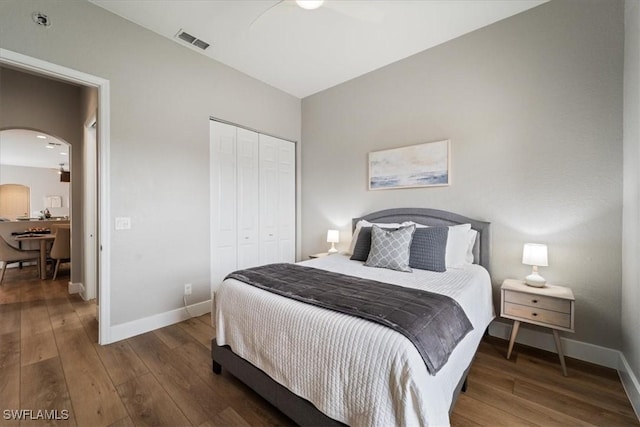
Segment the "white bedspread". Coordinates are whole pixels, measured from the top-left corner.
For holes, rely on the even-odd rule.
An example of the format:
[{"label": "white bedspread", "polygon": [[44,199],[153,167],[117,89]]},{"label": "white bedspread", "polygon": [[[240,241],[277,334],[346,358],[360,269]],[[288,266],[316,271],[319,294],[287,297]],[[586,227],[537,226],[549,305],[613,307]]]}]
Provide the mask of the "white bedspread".
[{"label": "white bedspread", "polygon": [[303,262],[304,265],[443,294],[454,298],[465,311],[474,328],[456,347],[447,363],[435,376],[431,376],[414,345],[401,334],[383,326],[368,321],[288,299],[234,280],[226,280],[214,294],[213,309],[218,345],[229,345],[234,352],[265,372],[273,379],[296,394],[308,400],[329,417],[354,426],[448,425],[450,404],[454,390],[466,368],[470,363],[483,333],[494,316],[489,275],[484,268],[474,265],[439,273],[416,269],[410,273],[367,267],[361,262],[349,260],[346,256],[335,255]]}]

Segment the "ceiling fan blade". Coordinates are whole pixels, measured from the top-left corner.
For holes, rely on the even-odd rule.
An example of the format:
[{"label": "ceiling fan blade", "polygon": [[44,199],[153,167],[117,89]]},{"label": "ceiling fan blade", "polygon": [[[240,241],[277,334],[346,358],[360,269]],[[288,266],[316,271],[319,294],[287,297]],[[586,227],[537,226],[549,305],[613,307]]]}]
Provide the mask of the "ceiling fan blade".
[{"label": "ceiling fan blade", "polygon": [[341,14],[358,20],[374,23],[381,22],[384,18],[384,12],[374,4],[377,2],[356,0],[325,0],[322,6]]},{"label": "ceiling fan blade", "polygon": [[261,18],[266,15],[266,14],[277,6],[285,2],[285,0],[280,0],[275,3],[266,9],[262,12],[250,23],[249,28],[250,30],[256,22]]}]

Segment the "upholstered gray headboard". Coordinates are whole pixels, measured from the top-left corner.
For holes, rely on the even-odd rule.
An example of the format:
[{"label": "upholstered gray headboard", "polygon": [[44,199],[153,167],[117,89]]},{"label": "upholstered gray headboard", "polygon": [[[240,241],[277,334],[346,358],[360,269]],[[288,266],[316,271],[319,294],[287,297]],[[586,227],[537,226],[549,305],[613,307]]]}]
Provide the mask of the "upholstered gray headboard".
[{"label": "upholstered gray headboard", "polygon": [[420,224],[434,226],[445,226],[470,223],[472,229],[476,230],[479,234],[474,247],[474,263],[480,264],[490,272],[491,243],[490,230],[490,223],[484,221],[476,220],[451,212],[433,209],[423,208],[398,208],[383,210],[371,213],[359,218],[353,218],[352,223],[352,230],[355,229],[356,223],[360,220],[366,220],[370,222],[385,223],[401,223],[405,221],[412,221]]}]

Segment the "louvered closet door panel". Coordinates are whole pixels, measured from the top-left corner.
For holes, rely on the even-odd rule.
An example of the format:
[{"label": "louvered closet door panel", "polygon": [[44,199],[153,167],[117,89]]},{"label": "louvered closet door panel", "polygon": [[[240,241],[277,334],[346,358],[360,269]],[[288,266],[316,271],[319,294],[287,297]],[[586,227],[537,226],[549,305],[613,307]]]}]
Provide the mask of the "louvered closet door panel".
[{"label": "louvered closet door panel", "polygon": [[213,285],[217,286],[228,273],[236,269],[237,251],[237,235],[236,186],[237,182],[236,173],[236,127],[211,120],[210,125],[210,144],[211,234],[211,264]]},{"label": "louvered closet door panel", "polygon": [[259,199],[259,140],[258,133],[238,128],[237,133],[237,240],[237,269],[246,268],[258,265],[260,261],[259,246],[259,214],[260,210]]},{"label": "louvered closet door panel", "polygon": [[278,140],[272,137],[260,134],[259,136],[260,166],[260,264],[274,263],[279,261],[278,233]]},{"label": "louvered closet door panel", "polygon": [[295,262],[295,144],[288,141],[278,140],[278,224],[279,258],[280,262]]}]

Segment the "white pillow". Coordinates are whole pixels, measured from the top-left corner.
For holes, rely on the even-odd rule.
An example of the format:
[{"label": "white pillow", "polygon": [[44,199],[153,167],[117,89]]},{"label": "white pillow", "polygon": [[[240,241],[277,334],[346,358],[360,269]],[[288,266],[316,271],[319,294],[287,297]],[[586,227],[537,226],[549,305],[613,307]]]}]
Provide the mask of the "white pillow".
[{"label": "white pillow", "polygon": [[469,264],[473,264],[474,260],[474,258],[473,249],[478,235],[478,231],[471,229],[468,234],[469,244],[466,255],[466,262]]},{"label": "white pillow", "polygon": [[397,223],[372,223],[365,220],[361,220],[356,223],[356,225],[350,244],[348,251],[348,255],[352,255],[358,238],[359,233],[361,228],[366,227],[371,227],[375,224],[381,228],[398,228],[406,225],[410,225],[414,223],[409,222],[405,222],[401,224]]},{"label": "white pillow", "polygon": [[471,229],[471,224],[461,224],[454,226],[449,226],[445,259],[447,269],[461,267],[468,263],[467,260],[467,254],[469,246],[469,236]]}]

